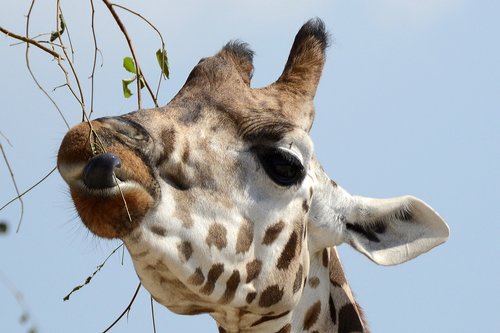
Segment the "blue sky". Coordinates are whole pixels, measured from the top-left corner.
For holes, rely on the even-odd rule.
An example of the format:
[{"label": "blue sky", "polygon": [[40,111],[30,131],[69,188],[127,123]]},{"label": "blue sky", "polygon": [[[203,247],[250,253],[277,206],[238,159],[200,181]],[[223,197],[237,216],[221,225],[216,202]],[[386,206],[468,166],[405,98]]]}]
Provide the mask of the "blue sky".
[{"label": "blue sky", "polygon": [[[295,34],[308,18],[319,16],[334,37],[316,99],[317,119],[312,131],[316,152],[328,174],[351,193],[382,198],[413,193],[430,204],[448,221],[452,232],[449,242],[410,262],[394,267],[379,267],[345,245],[339,249],[350,282],[374,332],[500,332],[499,228],[500,218],[500,94],[500,3],[492,0],[348,1],[260,1],[244,2],[214,0],[201,2],[191,0],[166,4],[150,1],[123,1],[149,18],[165,35],[170,61],[171,80],[163,83],[159,100],[165,105],[181,87],[191,68],[203,57],[213,54],[228,40],[238,38],[249,43],[256,52],[253,87],[266,85],[279,77]],[[62,179],[56,173],[26,197],[24,221],[19,234],[13,232],[20,214],[17,203],[0,212],[0,219],[10,224],[10,234],[0,237],[0,271],[21,291],[40,332],[101,332],[128,304],[138,281],[127,254],[122,266],[120,255],[114,255],[89,285],[62,303],[63,296],[92,272],[118,243],[99,240],[88,233],[78,221]],[[0,57],[2,64],[0,130],[11,141],[13,148],[1,137],[21,189],[26,189],[53,168],[58,147],[66,128],[54,108],[33,84],[24,65],[24,47],[10,47],[11,39],[0,37]],[[100,1],[96,1],[98,38],[105,65],[97,70],[96,116],[116,115],[136,109],[135,99],[123,99],[120,80],[129,76],[121,67],[121,59],[129,54],[125,42]],[[92,50],[87,1],[63,2],[64,13],[77,51],[75,62],[88,93]],[[79,108],[64,89],[51,90],[64,82],[50,58],[32,48],[32,67],[73,125],[81,119]],[[133,38],[144,71],[154,82],[158,76],[154,54],[159,45],[154,34],[134,18],[121,12]],[[158,332],[216,332],[216,327],[208,316],[178,316],[156,304],[156,319]],[[128,318],[117,325],[113,332],[152,332],[148,293],[142,289]],[[21,313],[12,294],[0,283],[0,332],[27,332],[18,320]],[[0,21],[5,28],[22,33],[29,1],[11,1],[1,6]],[[54,1],[40,1],[33,14],[32,33],[54,31]],[[0,206],[15,195],[6,166],[0,163]]]}]

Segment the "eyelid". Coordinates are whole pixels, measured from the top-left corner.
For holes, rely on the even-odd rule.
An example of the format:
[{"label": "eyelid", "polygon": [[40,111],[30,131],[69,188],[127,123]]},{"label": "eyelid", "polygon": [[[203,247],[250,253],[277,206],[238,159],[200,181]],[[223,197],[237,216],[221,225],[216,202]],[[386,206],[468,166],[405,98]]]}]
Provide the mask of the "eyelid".
[{"label": "eyelid", "polygon": [[274,149],[282,151],[295,157],[300,163],[300,164],[304,165],[304,163],[302,155],[298,152],[288,148],[284,147],[277,147]]}]

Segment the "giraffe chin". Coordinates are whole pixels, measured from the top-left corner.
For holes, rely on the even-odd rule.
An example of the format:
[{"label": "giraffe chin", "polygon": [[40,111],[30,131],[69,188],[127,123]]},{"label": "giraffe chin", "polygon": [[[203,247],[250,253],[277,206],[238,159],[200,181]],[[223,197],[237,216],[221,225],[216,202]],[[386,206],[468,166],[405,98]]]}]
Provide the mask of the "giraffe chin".
[{"label": "giraffe chin", "polygon": [[136,185],[127,185],[127,183],[123,183],[119,185],[103,190],[96,190],[92,189],[88,191],[71,188],[70,192],[77,211],[84,224],[91,232],[97,236],[108,239],[121,238],[125,237],[129,234],[140,224],[144,217],[154,205],[155,200],[147,191]]}]

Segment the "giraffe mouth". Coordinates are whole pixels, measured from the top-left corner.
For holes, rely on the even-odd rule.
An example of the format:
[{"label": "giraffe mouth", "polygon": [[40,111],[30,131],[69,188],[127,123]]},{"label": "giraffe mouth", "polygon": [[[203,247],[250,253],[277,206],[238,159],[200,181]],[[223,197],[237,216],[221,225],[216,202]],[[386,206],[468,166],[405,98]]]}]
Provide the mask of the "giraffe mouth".
[{"label": "giraffe mouth", "polygon": [[106,153],[95,156],[85,163],[70,163],[66,164],[62,163],[58,165],[60,173],[66,182],[72,189],[89,195],[106,196],[110,196],[117,195],[126,190],[142,188],[142,186],[129,175],[129,171],[122,167],[120,158],[113,154]]}]

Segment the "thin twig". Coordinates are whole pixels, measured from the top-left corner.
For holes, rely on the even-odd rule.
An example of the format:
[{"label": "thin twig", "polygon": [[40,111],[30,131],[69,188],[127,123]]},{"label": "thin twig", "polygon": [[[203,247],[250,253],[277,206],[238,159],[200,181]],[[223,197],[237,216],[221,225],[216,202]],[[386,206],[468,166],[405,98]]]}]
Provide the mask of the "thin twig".
[{"label": "thin twig", "polygon": [[[94,86],[95,88],[94,81],[95,73],[97,58],[98,48],[96,35],[95,30],[95,14],[94,1],[90,0],[91,10],[91,28],[94,46],[94,52],[93,59],[92,72],[90,77],[91,79],[91,89],[90,104],[90,108],[89,117],[91,117],[93,112],[94,112]],[[84,121],[83,116],[82,114],[82,121]]]},{"label": "thin twig", "polygon": [[[33,80],[37,86],[42,92],[50,101],[54,106],[58,112],[65,124],[68,129],[70,128],[69,124],[61,110],[55,101],[41,85],[38,81],[33,72],[30,65],[29,58],[29,43],[27,43],[25,53],[25,60],[28,71]],[[34,6],[36,0],[32,0],[28,12],[26,16],[26,21],[25,32],[26,38],[29,38],[29,29],[31,13]],[[59,62],[64,59],[61,57],[55,57]]]},{"label": "thin twig", "polygon": [[140,88],[141,82],[141,78],[144,83],[156,107],[158,107],[158,104],[154,94],[149,84],[142,73],[138,60],[136,56],[135,51],[132,45],[132,42],[124,25],[116,12],[113,7],[116,4],[111,3],[107,0],[102,0],[114,18],[116,22],[123,34],[127,42],[133,58],[135,63],[137,75],[137,84],[138,104],[138,108],[141,109],[141,86]]},{"label": "thin twig", "polygon": [[17,200],[22,197],[36,187],[51,175],[57,168],[58,167],[54,167],[50,172],[37,182],[29,188],[20,194],[16,197],[12,199],[1,207],[0,206],[0,211],[2,210]]},{"label": "thin twig", "polygon": [[65,19],[64,20],[64,16],[61,10],[61,20],[63,20],[63,24],[65,25],[66,35],[68,36],[69,46],[70,44],[71,56],[71,62],[74,63],[74,54],[75,54],[71,38],[69,28]]},{"label": "thin twig", "polygon": [[152,316],[153,332],[154,333],[156,333],[156,327],[155,320],[154,309],[153,298],[151,294],[150,296],[151,312]]},{"label": "thin twig", "polygon": [[[71,91],[80,104],[83,112],[85,113],[85,103],[82,88],[77,74],[73,64],[68,55],[65,47],[62,48],[64,54],[66,57],[71,70],[79,92],[79,97],[77,97],[75,92]],[[60,18],[63,17],[60,0],[57,0],[56,18],[57,26],[58,28],[60,23]],[[65,46],[60,33],[58,37],[60,44]],[[72,91],[69,81],[66,70],[64,70],[67,80],[68,86]],[[61,63],[59,60],[58,62],[60,65]]]},{"label": "thin twig", "polygon": [[13,147],[12,143],[10,141],[7,136],[5,136],[0,130],[0,136],[4,138],[11,148],[12,147]]},{"label": "thin twig", "polygon": [[11,179],[13,184],[20,204],[21,212],[17,228],[16,229],[16,233],[18,233],[23,219],[24,213],[24,203],[20,195],[20,193],[13,171],[11,167],[8,159],[1,143],[0,144],[0,149],[3,156],[3,158],[8,169],[10,174]]},{"label": "thin twig", "polygon": [[44,51],[59,59],[64,60],[64,58],[57,52],[51,49],[46,47],[43,45],[38,41],[19,35],[9,31],[6,29],[0,26],[0,32],[1,32],[10,37],[35,46]]},{"label": "thin twig", "polygon": [[92,279],[102,268],[106,263],[111,256],[120,248],[123,247],[124,249],[124,245],[123,243],[120,245],[111,252],[100,265],[97,266],[95,271],[89,276],[85,279],[84,283],[73,288],[63,299],[63,301],[67,301],[73,293],[79,290],[85,286],[85,285],[89,284]]},{"label": "thin twig", "polygon": [[107,332],[126,314],[128,315],[128,313],[131,309],[131,307],[140,289],[141,285],[141,283],[139,283],[132,298],[130,302],[123,312],[120,315],[109,327],[105,329],[102,333],[106,333]]}]

